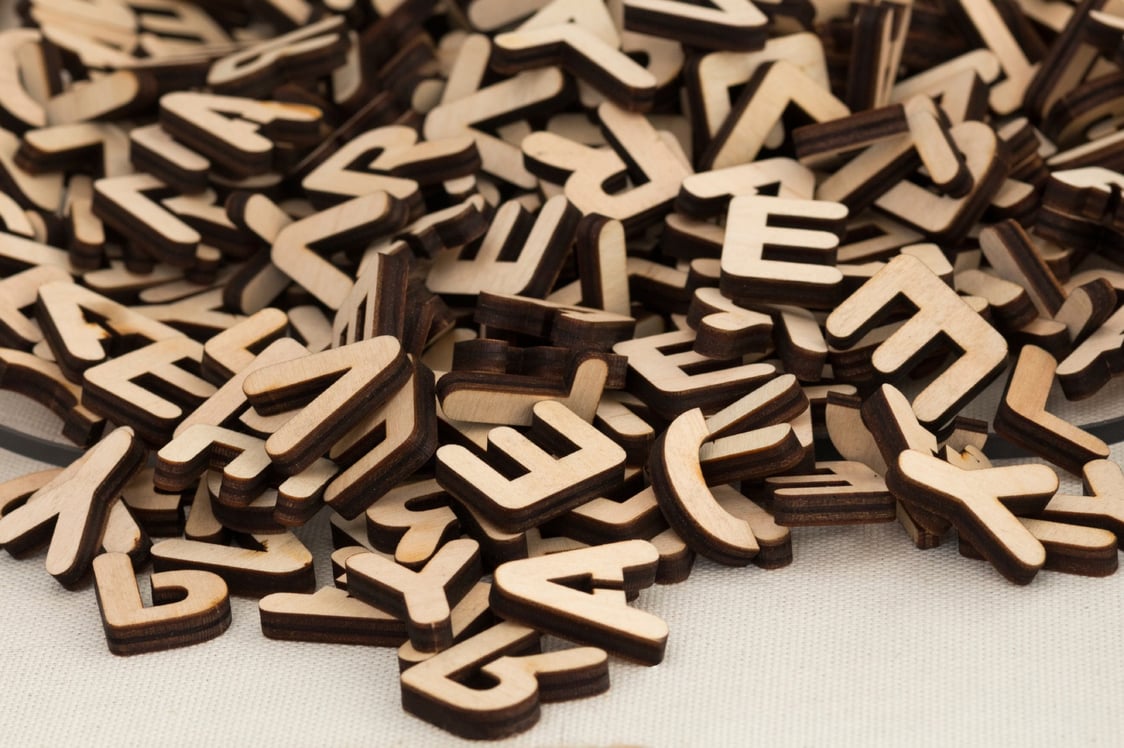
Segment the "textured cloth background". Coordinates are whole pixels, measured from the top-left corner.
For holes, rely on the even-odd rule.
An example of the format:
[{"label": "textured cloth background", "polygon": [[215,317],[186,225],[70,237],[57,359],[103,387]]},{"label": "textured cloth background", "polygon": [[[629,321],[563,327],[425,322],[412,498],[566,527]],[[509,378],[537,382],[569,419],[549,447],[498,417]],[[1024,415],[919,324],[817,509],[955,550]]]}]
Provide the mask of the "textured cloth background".
[{"label": "textured cloth background", "polygon": [[[896,523],[861,527],[795,528],[793,565],[777,571],[725,568],[700,559],[686,583],[644,590],[636,604],[665,618],[671,628],[666,660],[652,669],[613,659],[609,693],[583,701],[544,705],[539,725],[503,744],[512,746],[919,745],[1027,745],[1120,744],[1124,737],[1124,573],[1096,580],[1042,571],[1028,588],[1012,586],[984,563],[961,558],[952,542],[932,551],[916,551]],[[402,711],[393,650],[271,641],[261,635],[256,600],[232,598],[233,624],[221,638],[193,647],[120,659],[106,648],[93,588],[68,592],[46,574],[41,553],[20,561],[0,552],[0,673],[3,677],[0,717],[4,745],[193,746],[212,744],[291,746],[422,746],[466,744]],[[319,584],[330,584],[328,521],[324,512],[299,533],[315,554]],[[6,397],[0,404],[6,423],[47,428],[58,423],[21,397]],[[38,469],[34,462],[4,452],[0,457],[0,479]],[[1100,421],[1105,401],[1083,404],[1073,417]],[[1080,491],[1077,481],[1063,477],[1064,490]]]}]

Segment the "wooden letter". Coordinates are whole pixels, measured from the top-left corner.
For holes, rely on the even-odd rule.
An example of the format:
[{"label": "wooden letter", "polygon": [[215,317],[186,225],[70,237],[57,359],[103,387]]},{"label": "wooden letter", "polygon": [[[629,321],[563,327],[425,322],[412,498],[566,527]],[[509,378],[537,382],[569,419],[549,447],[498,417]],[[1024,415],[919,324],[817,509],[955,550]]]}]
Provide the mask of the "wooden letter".
[{"label": "wooden letter", "polygon": [[431,652],[446,649],[452,645],[451,608],[481,577],[479,544],[473,539],[457,539],[445,544],[418,573],[378,554],[362,553],[350,557],[347,562],[348,590],[352,596],[383,609],[406,621],[410,640],[418,650]]},{"label": "wooden letter", "polygon": [[193,540],[174,538],[158,542],[152,547],[153,566],[158,571],[189,569],[199,569],[213,572],[223,578],[232,594],[260,596],[279,591],[298,592],[311,591],[315,585],[312,555],[296,536],[291,533],[269,535],[256,535],[251,538],[261,549],[234,547]]},{"label": "wooden letter", "polygon": [[494,49],[491,66],[500,72],[515,73],[531,68],[559,65],[624,109],[631,111],[646,111],[651,109],[657,86],[655,76],[626,55],[615,44],[611,44],[590,29],[578,23],[561,23],[535,28],[521,27],[515,31],[498,35],[494,40]]},{"label": "wooden letter", "polygon": [[46,570],[65,586],[74,585],[85,576],[101,544],[111,506],[120,496],[123,487],[140,467],[146,452],[130,428],[121,427],[114,430],[78,459],[31,495],[26,503],[0,517],[0,546],[13,553],[33,547],[48,533],[51,539],[46,559]]},{"label": "wooden letter", "polygon": [[267,595],[258,602],[263,635],[273,639],[373,646],[398,646],[406,640],[406,627],[404,622],[389,613],[350,596],[346,590],[328,586],[311,593],[278,592]]},{"label": "wooden letter", "polygon": [[707,49],[754,50],[765,45],[768,19],[753,3],[746,0],[712,0],[704,3],[686,2],[674,0],[624,0],[624,28],[636,32],[675,40],[685,45]]},{"label": "wooden letter", "polygon": [[314,78],[318,75],[325,75],[344,63],[348,41],[343,16],[331,15],[322,20],[257,44],[253,44],[213,62],[207,76],[207,86],[222,94],[257,97],[268,95],[275,86],[297,77]]},{"label": "wooden letter", "polygon": [[430,459],[437,447],[437,422],[432,373],[424,365],[418,364],[412,367],[406,382],[389,396],[387,401],[362,414],[361,420],[332,447],[329,456],[346,467],[327,487],[324,497],[326,503],[345,517],[354,517]]},{"label": "wooden letter", "polygon": [[[614,150],[595,149],[576,143],[553,133],[542,131],[533,133],[524,138],[521,145],[528,169],[545,179],[564,184],[565,195],[583,214],[598,213],[621,221],[630,233],[658,220],[675,199],[682,181],[691,171],[682,153],[677,153],[642,115],[626,111],[607,101],[598,108],[599,120]],[[635,187],[621,192],[607,192],[608,184],[621,184],[625,175],[631,171]]]},{"label": "wooden letter", "polygon": [[517,201],[509,201],[500,206],[488,230],[472,259],[461,259],[462,250],[449,250],[439,254],[426,279],[426,287],[434,293],[453,294],[478,294],[486,292],[544,297],[556,279],[573,241],[580,214],[565,196],[555,196],[545,203],[534,220]]},{"label": "wooden letter", "polygon": [[317,108],[274,101],[257,101],[253,99],[181,91],[165,94],[160,101],[160,121],[163,128],[178,140],[237,176],[247,177],[266,173],[274,169],[275,140],[287,141],[316,138],[322,114]]},{"label": "wooden letter", "polygon": [[[496,569],[491,596],[492,607],[501,616],[568,639],[601,647],[608,651],[648,665],[658,664],[663,658],[668,632],[666,624],[656,616],[626,605],[626,594],[638,592],[654,583],[659,553],[651,543],[641,540],[627,540],[621,542],[569,551],[542,557],[508,562]],[[582,578],[588,592],[568,586],[565,582]]]},{"label": "wooden letter", "polygon": [[[613,351],[629,358],[630,381],[635,373],[635,383],[630,382],[630,390],[661,416],[669,419],[694,407],[710,410],[730,403],[752,385],[772,377],[776,372],[774,365],[764,363],[742,364],[740,359],[719,362],[691,350],[696,335],[691,331],[686,330],[639,338],[616,344]],[[715,365],[699,373],[687,373],[704,363]]]},{"label": "wooden letter", "polygon": [[[508,622],[503,622],[405,671],[401,676],[402,702],[406,711],[464,738],[477,739],[497,739],[529,729],[539,719],[539,703],[595,695],[608,689],[608,663],[605,651],[591,647],[576,648],[544,654],[524,654],[530,649],[537,648],[539,635],[534,629]],[[465,684],[464,676],[479,671],[495,684],[486,688],[475,688]]]},{"label": "wooden letter", "polygon": [[850,347],[877,325],[899,296],[905,296],[919,311],[877,347],[872,360],[875,369],[886,377],[903,373],[941,337],[946,336],[963,351],[963,355],[936,377],[914,400],[913,407],[923,426],[940,425],[999,374],[1006,358],[1007,348],[1005,339],[919,260],[902,254],[892,260],[829,315],[826,326],[829,342],[840,348]]},{"label": "wooden letter", "polygon": [[762,63],[751,76],[737,103],[701,157],[701,167],[706,170],[719,169],[753,162],[764,145],[771,130],[791,104],[795,104],[815,122],[824,122],[848,116],[850,112],[846,105],[818,83],[797,65],[786,60]]},{"label": "wooden letter", "polygon": [[159,445],[168,441],[181,420],[215,392],[215,387],[190,371],[197,368],[203,353],[203,346],[183,336],[153,342],[143,348],[112,359],[86,370],[83,376],[83,405],[102,416],[132,427],[148,444]]},{"label": "wooden letter", "polygon": [[408,362],[397,340],[387,335],[347,346],[314,354],[293,362],[277,364],[255,371],[246,378],[243,388],[249,400],[259,412],[267,415],[297,408],[302,408],[266,441],[267,452],[283,471],[293,474],[309,466],[366,415],[365,409],[376,407],[398,388],[409,372]]},{"label": "wooden letter", "polygon": [[1017,584],[1028,584],[1047,560],[1043,546],[1019,521],[1013,513],[1032,514],[1042,511],[1058,488],[1058,477],[1049,467],[1042,465],[1022,465],[967,471],[933,456],[908,449],[901,454],[886,476],[886,484],[899,499],[916,504],[951,521],[961,536],[989,560],[1004,577]]},{"label": "wooden letter", "polygon": [[883,479],[862,463],[845,461],[829,461],[816,463],[816,472],[808,475],[774,476],[766,479],[766,485],[772,495],[774,516],[778,525],[793,526],[843,524],[891,521],[896,518],[896,500],[888,490]]},{"label": "wooden letter", "polygon": [[219,576],[205,571],[176,571],[153,574],[151,578],[153,606],[145,607],[142,602],[130,559],[123,553],[105,553],[93,560],[97,598],[110,651],[118,655],[127,655],[191,645],[217,637],[230,625],[231,616],[227,586]]},{"label": "wooden letter", "polygon": [[434,479],[402,484],[388,492],[366,511],[368,533],[378,548],[395,553],[395,559],[399,564],[415,570],[423,566],[443,544],[455,537],[461,528],[457,518],[449,506],[449,497]]},{"label": "wooden letter", "polygon": [[197,231],[160,204],[156,196],[165,197],[171,192],[169,186],[147,173],[98,179],[94,184],[93,213],[107,225],[120,232],[142,251],[176,267],[186,268],[195,265],[197,249],[203,237]]},{"label": "wooden letter", "polygon": [[748,524],[724,511],[706,485],[702,476],[699,453],[704,441],[712,437],[701,411],[694,409],[677,417],[666,432],[656,440],[649,463],[653,490],[669,523],[693,550],[724,565],[741,566],[749,563],[758,552],[759,546]]},{"label": "wooden letter", "polygon": [[997,432],[1013,442],[1073,473],[1079,473],[1087,462],[1109,457],[1109,447],[1103,440],[1045,410],[1057,365],[1052,355],[1037,346],[1027,345],[1022,348],[994,417],[994,427]]},{"label": "wooden letter", "polygon": [[418,200],[419,185],[430,185],[448,179],[473,174],[480,163],[474,140],[467,134],[418,142],[418,133],[412,128],[395,124],[370,130],[348,141],[304,178],[301,185],[314,203],[325,207],[339,203],[348,198],[384,191],[403,201]]},{"label": "wooden letter", "polygon": [[1086,495],[1080,496],[1057,494],[1048,503],[1040,516],[1047,519],[1105,529],[1114,533],[1118,539],[1124,538],[1124,473],[1119,465],[1111,460],[1102,459],[1089,462],[1082,469]]},{"label": "wooden letter", "polygon": [[273,242],[270,256],[275,266],[306,289],[332,310],[338,310],[351,292],[354,280],[319,253],[331,250],[363,247],[365,242],[401,227],[407,219],[406,206],[388,193],[380,191],[356,197],[281,228]]},{"label": "wooden letter", "polygon": [[440,485],[506,531],[519,532],[537,525],[593,498],[623,480],[625,451],[560,403],[545,400],[534,406],[532,432],[539,435],[540,443],[554,445],[564,456],[556,458],[510,427],[500,427],[488,432],[489,451],[496,450],[504,456],[504,462],[520,463],[527,472],[511,481],[486,462],[461,445],[445,445],[437,451],[436,477]]},{"label": "wooden letter", "polygon": [[[834,266],[836,251],[848,212],[843,204],[810,200],[794,200],[764,196],[743,196],[732,199],[728,213],[726,239],[722,250],[720,287],[724,295],[744,305],[763,303],[794,304],[815,308],[832,308],[838,303],[844,275]],[[802,261],[794,262],[780,259],[786,255]],[[783,220],[783,227],[776,226],[778,219]],[[767,250],[773,257],[766,258]]]}]

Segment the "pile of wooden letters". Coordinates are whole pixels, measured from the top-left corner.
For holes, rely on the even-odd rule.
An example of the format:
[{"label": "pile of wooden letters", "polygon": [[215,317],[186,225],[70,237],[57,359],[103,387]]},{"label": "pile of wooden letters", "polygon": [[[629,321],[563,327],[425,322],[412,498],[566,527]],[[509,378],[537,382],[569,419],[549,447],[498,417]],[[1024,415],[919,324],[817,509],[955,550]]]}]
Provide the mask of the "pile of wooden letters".
[{"label": "pile of wooden letters", "polygon": [[[398,647],[404,709],[463,737],[494,738],[530,728],[542,702],[593,695],[609,688],[609,655],[653,665],[662,661],[669,631],[658,615],[629,603],[649,586],[687,580],[696,554],[723,565],[777,568],[792,562],[790,527],[897,521],[920,549],[951,541],[1019,585],[1043,568],[1094,576],[1114,573],[1124,521],[1124,476],[1104,440],[1046,408],[1052,387],[1073,400],[1097,396],[1124,362],[1124,0],[710,0],[22,0],[19,27],[0,30],[0,383],[52,408],[75,449],[72,463],[0,484],[0,545],[16,556],[47,546],[46,570],[70,589],[93,577],[110,651],[127,656],[218,637],[231,623],[229,594],[260,597],[260,628],[271,638]],[[316,590],[312,554],[292,530],[330,512],[336,586]],[[1042,459],[1033,465],[992,466],[988,431]],[[959,413],[995,380],[1007,382],[989,423]],[[1084,478],[1086,495],[1060,494],[1057,468]],[[137,581],[151,563],[152,605],[143,604]],[[543,633],[574,646],[539,651]]]}]

